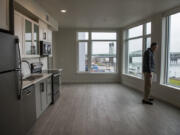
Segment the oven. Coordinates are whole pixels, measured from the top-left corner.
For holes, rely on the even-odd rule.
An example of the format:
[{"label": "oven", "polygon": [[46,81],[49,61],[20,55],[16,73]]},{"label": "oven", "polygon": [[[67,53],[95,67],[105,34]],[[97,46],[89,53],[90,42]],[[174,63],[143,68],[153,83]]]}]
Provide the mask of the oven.
[{"label": "oven", "polygon": [[52,103],[56,103],[54,102],[59,98],[60,94],[60,73],[53,73],[52,78],[52,85],[53,83],[52,88]]},{"label": "oven", "polygon": [[51,73],[52,74],[51,78],[52,76],[51,81],[52,79],[52,103],[53,105],[60,96],[61,94],[61,88],[62,74],[63,69],[49,69],[47,70],[43,70],[44,73]]}]

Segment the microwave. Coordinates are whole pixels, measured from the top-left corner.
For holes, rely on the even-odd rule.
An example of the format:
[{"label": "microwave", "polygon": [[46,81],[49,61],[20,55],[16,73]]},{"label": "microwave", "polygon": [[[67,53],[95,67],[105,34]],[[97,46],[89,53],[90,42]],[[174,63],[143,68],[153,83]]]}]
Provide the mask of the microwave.
[{"label": "microwave", "polygon": [[49,42],[44,41],[40,41],[40,55],[42,56],[46,56],[51,55],[52,47],[51,43]]}]

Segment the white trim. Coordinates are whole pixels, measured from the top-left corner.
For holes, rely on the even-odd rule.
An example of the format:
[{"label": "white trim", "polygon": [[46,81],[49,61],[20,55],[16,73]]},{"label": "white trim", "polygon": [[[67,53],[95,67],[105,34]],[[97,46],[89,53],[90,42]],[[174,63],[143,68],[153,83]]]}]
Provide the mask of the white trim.
[{"label": "white trim", "polygon": [[134,76],[136,75],[127,74],[123,73],[122,75],[127,76],[125,77],[130,77],[134,79],[144,80],[143,79],[143,75],[142,73],[142,77]]},{"label": "white trim", "polygon": [[168,83],[169,77],[169,72],[168,74],[169,70],[170,56],[169,54],[170,42],[169,43],[170,39],[170,24],[171,26],[170,22],[171,23],[170,19],[171,15],[174,15],[172,14],[168,16],[163,18],[162,22],[163,24],[162,32],[165,31],[165,33],[162,37],[163,42],[162,40],[163,43],[164,41],[165,48],[164,46],[161,50],[162,55],[161,56],[161,65],[164,64],[165,66],[165,68],[161,68],[160,85],[167,86],[178,89],[179,91],[180,87],[172,84]]},{"label": "white trim", "polygon": [[92,74],[97,75],[98,74],[105,75],[109,74],[116,75],[120,74],[117,72],[75,72],[78,74]]},{"label": "white trim", "polygon": [[180,6],[173,8],[164,12],[162,15],[164,17],[168,17],[169,16],[177,13],[180,12]]},{"label": "white trim", "polygon": [[168,84],[160,84],[160,86],[163,86],[169,88],[173,88],[174,90],[178,90],[179,92],[180,88],[180,87],[178,87]]},{"label": "white trim", "polygon": [[[147,48],[146,41],[147,38],[151,38],[152,30],[152,21],[148,21],[146,22],[138,25],[124,30],[124,36],[125,36],[123,40],[123,50],[124,54],[123,57],[125,58],[123,58],[125,66],[123,66],[122,73],[128,76],[134,76],[132,77],[143,79],[137,76],[132,75],[128,73],[129,56],[128,52],[129,53],[128,49],[129,51],[128,46],[129,48],[128,42],[132,40],[141,39],[142,39],[142,55],[143,53],[146,49]],[[142,31],[142,36],[132,37],[134,38],[128,38],[128,35],[129,29],[134,28],[140,26],[142,25],[143,29],[142,27],[143,33]],[[147,25],[145,24],[150,23],[151,23],[151,34],[146,34],[146,29]],[[143,56],[142,58],[142,63],[143,61]],[[142,73],[143,75],[143,71],[141,71]]]},{"label": "white trim", "polygon": [[[118,72],[119,65],[118,50],[118,32],[113,30],[111,31],[107,31],[103,30],[102,32],[102,30],[98,31],[99,30],[95,31],[97,30],[90,30],[78,31],[77,29],[76,34],[76,52],[77,54],[76,59],[77,57],[76,64],[76,73],[81,74],[110,74],[114,73],[112,74],[117,74]],[[91,72],[91,66],[92,50],[92,43],[95,42],[116,42],[116,58],[115,56],[116,60],[116,69],[115,69],[116,71],[111,73],[107,72],[100,73],[102,72],[96,72],[98,73]],[[79,50],[78,48],[79,42],[87,42],[88,44],[88,71],[86,72],[80,72],[79,69]],[[109,33],[116,33],[116,40],[92,40],[92,36],[91,38],[93,32],[97,32],[102,33],[100,32]],[[78,40],[78,33],[80,32],[88,32],[89,38],[89,40]]]}]

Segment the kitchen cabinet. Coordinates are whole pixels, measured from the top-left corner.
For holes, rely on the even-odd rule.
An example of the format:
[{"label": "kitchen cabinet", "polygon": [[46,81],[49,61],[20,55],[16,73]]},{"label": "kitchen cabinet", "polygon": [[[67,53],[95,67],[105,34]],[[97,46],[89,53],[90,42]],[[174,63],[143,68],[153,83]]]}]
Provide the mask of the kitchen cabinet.
[{"label": "kitchen cabinet", "polygon": [[52,31],[49,29],[47,29],[47,40],[48,42],[52,42]]},{"label": "kitchen cabinet", "polygon": [[48,78],[41,81],[36,84],[35,85],[36,102],[36,118],[38,118],[46,109],[48,107],[52,101],[52,96],[51,94],[52,90],[51,77]]},{"label": "kitchen cabinet", "polygon": [[28,19],[25,19],[25,25],[24,38],[25,54],[25,56],[38,56],[39,54],[39,25],[36,23]]},{"label": "kitchen cabinet", "polygon": [[39,22],[40,30],[40,41],[47,41],[47,31],[48,27],[47,24],[40,20]]},{"label": "kitchen cabinet", "polygon": [[47,108],[47,103],[46,98],[47,100],[46,92],[47,94],[46,89],[46,81],[45,81],[41,83],[40,84],[40,88],[41,98],[40,96],[41,100],[41,108],[42,112],[46,110],[45,109]]},{"label": "kitchen cabinet", "polygon": [[0,29],[10,30],[9,29],[9,0],[0,0]]},{"label": "kitchen cabinet", "polygon": [[40,82],[36,84],[35,83],[36,98],[36,117],[37,119],[46,108],[47,107],[46,100],[46,82],[44,81],[42,81]]},{"label": "kitchen cabinet", "polygon": [[52,30],[48,28],[48,25],[42,21],[39,21],[40,31],[40,40],[43,41],[52,42]]},{"label": "kitchen cabinet", "polygon": [[35,85],[35,93],[36,101],[35,99],[36,103],[36,118],[38,118],[41,114],[42,113],[41,106],[41,97],[40,84],[39,83]]},{"label": "kitchen cabinet", "polygon": [[14,17],[15,35],[18,36],[20,44],[20,49],[21,55],[23,58],[32,57],[40,57],[39,52],[39,24],[36,22],[28,18],[20,13],[16,11],[15,10]]},{"label": "kitchen cabinet", "polygon": [[15,11],[14,15],[15,15],[14,19],[15,29],[15,36],[16,34],[19,38],[20,44],[20,50],[22,58],[27,58],[40,57],[40,42],[38,41],[44,41],[52,43],[52,30],[49,29],[47,24],[40,20],[39,21],[38,23],[27,17],[17,11]]},{"label": "kitchen cabinet", "polygon": [[24,23],[24,18],[21,16],[22,15],[17,12],[15,12],[14,15],[14,23],[15,31],[15,35],[18,36],[19,40],[19,45],[21,56],[25,55],[23,53],[23,37]]}]

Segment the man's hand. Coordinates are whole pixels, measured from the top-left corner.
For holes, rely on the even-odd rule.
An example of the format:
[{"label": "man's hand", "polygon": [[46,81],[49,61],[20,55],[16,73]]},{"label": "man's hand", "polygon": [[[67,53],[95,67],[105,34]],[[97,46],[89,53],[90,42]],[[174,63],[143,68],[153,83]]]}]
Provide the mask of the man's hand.
[{"label": "man's hand", "polygon": [[152,73],[149,73],[149,77],[152,78]]}]

